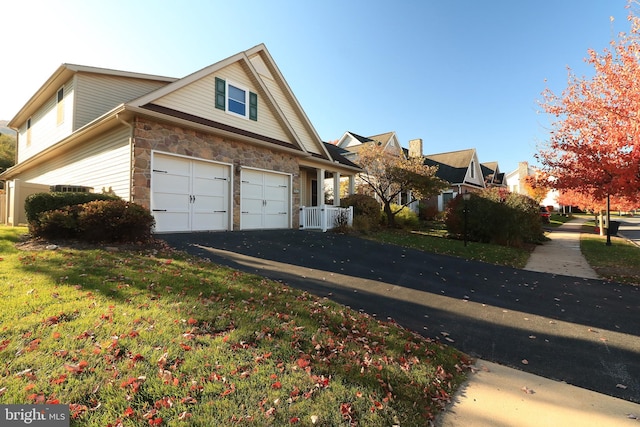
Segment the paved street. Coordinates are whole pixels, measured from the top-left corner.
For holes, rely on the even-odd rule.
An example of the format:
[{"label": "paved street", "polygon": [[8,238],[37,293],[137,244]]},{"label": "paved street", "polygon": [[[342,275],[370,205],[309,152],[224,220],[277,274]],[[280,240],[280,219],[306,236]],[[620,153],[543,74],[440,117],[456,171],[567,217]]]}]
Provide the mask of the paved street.
[{"label": "paved street", "polygon": [[618,235],[626,238],[629,240],[633,241],[636,245],[640,246],[640,215],[632,217],[620,217],[622,218],[615,217],[613,220],[620,221],[620,225]]},{"label": "paved street", "polygon": [[640,288],[603,281],[522,270],[432,254],[332,233],[278,230],[272,231],[179,234],[159,235],[172,246],[224,265],[265,276],[372,314],[382,319],[389,317],[409,328],[453,346],[475,357],[635,402],[640,402],[640,323],[637,316],[640,308]]}]

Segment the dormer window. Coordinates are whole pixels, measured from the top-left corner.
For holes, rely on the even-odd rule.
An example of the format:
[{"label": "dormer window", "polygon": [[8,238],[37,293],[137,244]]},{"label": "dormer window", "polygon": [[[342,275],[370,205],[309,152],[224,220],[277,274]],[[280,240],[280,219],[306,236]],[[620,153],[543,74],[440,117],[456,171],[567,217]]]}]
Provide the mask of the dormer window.
[{"label": "dormer window", "polygon": [[471,178],[475,178],[475,163],[476,162],[472,161],[470,167],[470,174]]},{"label": "dormer window", "polygon": [[241,86],[234,83],[231,83],[219,78],[215,78],[215,107],[228,112],[228,113],[252,120],[257,122],[257,115],[258,101],[257,94],[249,91]]}]

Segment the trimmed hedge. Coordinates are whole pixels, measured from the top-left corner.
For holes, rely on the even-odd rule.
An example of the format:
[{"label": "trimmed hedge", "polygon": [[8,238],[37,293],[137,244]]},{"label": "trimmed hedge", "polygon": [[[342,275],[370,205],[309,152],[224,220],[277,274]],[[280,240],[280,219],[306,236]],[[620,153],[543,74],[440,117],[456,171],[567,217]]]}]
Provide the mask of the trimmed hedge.
[{"label": "trimmed hedge", "polygon": [[46,193],[36,193],[28,196],[25,201],[25,211],[27,220],[30,226],[34,223],[39,226],[39,215],[44,212],[61,209],[65,207],[87,203],[96,200],[119,200],[119,196],[99,193],[71,192],[50,192]]},{"label": "trimmed hedge", "polygon": [[149,210],[140,205],[119,199],[120,200],[95,201],[84,204],[78,215],[78,228],[83,240],[109,242],[128,242],[147,241],[151,238],[155,220]]},{"label": "trimmed hedge", "polygon": [[[151,239],[155,220],[149,210],[137,204],[125,201],[117,197],[106,195],[85,203],[66,205],[37,213],[35,219],[29,220],[29,229],[34,236],[46,238],[73,238],[86,241],[97,242],[145,242]],[[39,195],[31,200],[33,212],[46,206],[56,206],[64,201],[73,201],[82,200],[82,197],[61,197],[56,194],[53,198]],[[90,193],[57,193],[62,194],[92,194]]]},{"label": "trimmed hedge", "polygon": [[467,239],[471,241],[500,244],[506,246],[520,246],[525,243],[540,243],[545,239],[539,215],[539,206],[536,201],[526,196],[510,192],[503,189],[491,188],[481,191],[472,193],[469,201],[465,203],[460,194],[451,201],[447,207],[445,223],[450,234],[463,237],[465,232],[465,208],[467,209],[466,230]]}]

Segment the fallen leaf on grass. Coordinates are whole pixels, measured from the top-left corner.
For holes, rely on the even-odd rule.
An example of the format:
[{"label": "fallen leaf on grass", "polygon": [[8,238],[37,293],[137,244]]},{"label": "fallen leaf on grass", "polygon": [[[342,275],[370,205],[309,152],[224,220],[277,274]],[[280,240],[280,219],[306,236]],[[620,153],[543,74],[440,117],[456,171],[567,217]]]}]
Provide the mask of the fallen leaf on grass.
[{"label": "fallen leaf on grass", "polygon": [[79,374],[83,373],[85,368],[88,366],[88,362],[82,360],[77,364],[66,364],[65,363],[64,368],[68,371],[75,374]]}]

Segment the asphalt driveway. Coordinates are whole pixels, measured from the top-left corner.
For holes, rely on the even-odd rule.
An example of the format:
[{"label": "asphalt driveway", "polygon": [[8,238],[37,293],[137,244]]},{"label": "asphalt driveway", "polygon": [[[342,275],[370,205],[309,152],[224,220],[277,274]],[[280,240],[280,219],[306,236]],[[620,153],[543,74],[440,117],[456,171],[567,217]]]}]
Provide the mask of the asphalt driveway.
[{"label": "asphalt driveway", "polygon": [[236,269],[261,275],[336,301],[357,310],[362,310],[383,319],[391,318],[406,327],[455,347],[472,356],[638,403],[640,398],[640,288],[603,281],[527,271],[427,253],[338,234],[288,230],[269,231],[166,234],[156,236],[176,248]]}]

